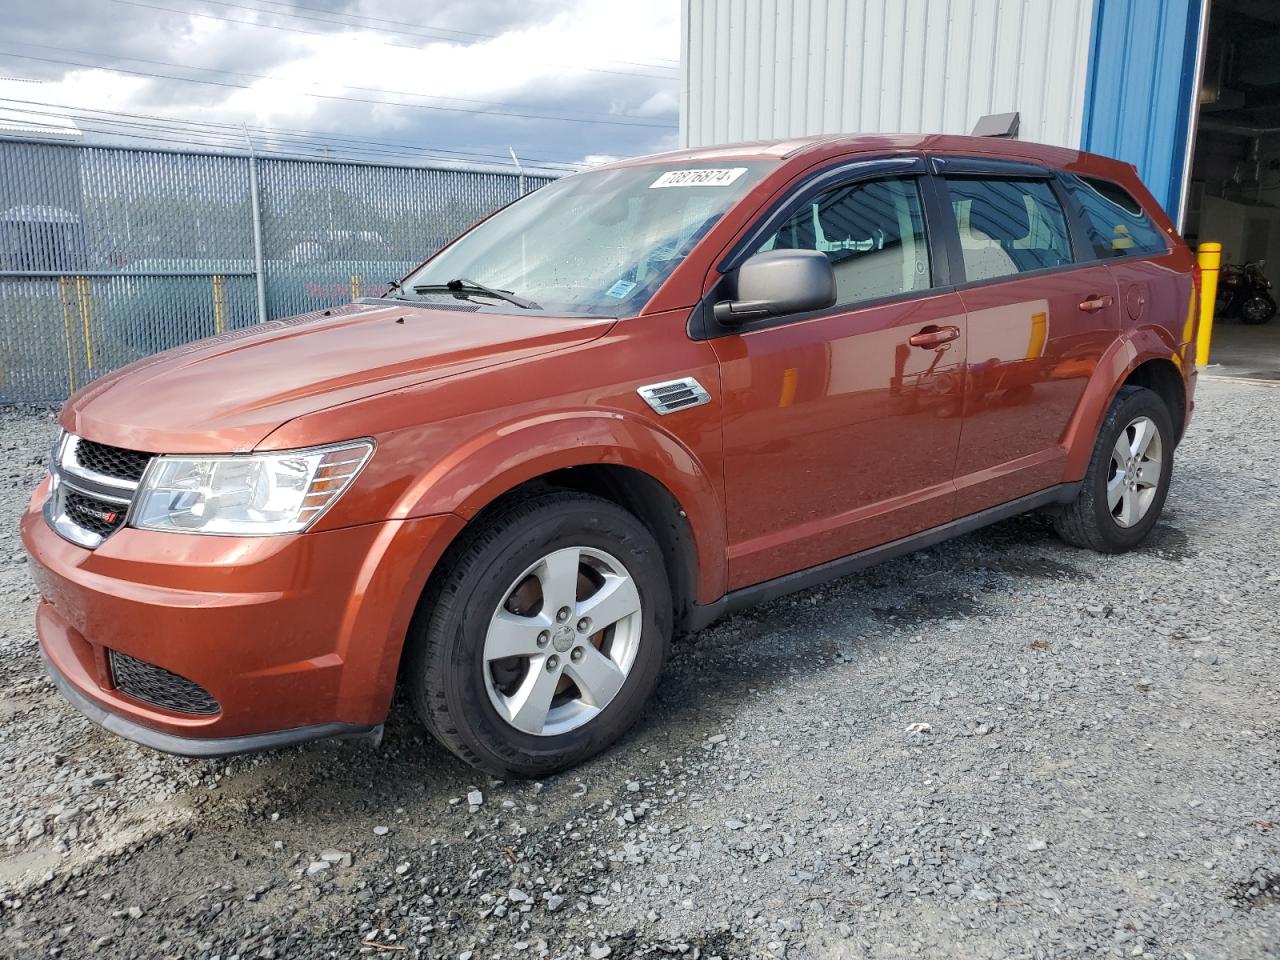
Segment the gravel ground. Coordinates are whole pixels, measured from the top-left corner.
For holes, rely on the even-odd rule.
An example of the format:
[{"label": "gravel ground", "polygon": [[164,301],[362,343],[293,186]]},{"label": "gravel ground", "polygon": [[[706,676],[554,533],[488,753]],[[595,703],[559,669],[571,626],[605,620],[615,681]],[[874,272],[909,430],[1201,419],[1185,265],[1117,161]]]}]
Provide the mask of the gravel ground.
[{"label": "gravel ground", "polygon": [[1022,518],[722,622],[676,650],[655,704],[635,731],[606,755],[546,783],[498,783],[482,779],[427,740],[397,703],[381,749],[334,743],[220,763],[163,758],[98,731],[63,703],[41,672],[32,629],[35,598],[14,527],[54,430],[48,413],[0,410],[0,444],[8,464],[0,511],[0,956],[300,958],[375,955],[482,960],[545,957],[827,958],[1280,957],[1280,696],[1277,667],[1280,393],[1270,387],[1206,383],[1163,520],[1145,550],[1113,559],[1063,547],[1038,518]]}]

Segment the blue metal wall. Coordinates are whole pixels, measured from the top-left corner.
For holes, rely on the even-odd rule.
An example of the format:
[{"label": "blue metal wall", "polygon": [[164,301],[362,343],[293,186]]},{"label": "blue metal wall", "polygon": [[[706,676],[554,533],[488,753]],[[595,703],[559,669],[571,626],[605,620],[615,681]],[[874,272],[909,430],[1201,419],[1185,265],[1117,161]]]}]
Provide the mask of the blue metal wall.
[{"label": "blue metal wall", "polygon": [[1178,214],[1189,123],[1192,119],[1196,59],[1200,42],[1201,0],[1095,0],[1093,35],[1088,70],[1081,149],[1122,159],[1135,165],[1144,182],[1176,223]]}]

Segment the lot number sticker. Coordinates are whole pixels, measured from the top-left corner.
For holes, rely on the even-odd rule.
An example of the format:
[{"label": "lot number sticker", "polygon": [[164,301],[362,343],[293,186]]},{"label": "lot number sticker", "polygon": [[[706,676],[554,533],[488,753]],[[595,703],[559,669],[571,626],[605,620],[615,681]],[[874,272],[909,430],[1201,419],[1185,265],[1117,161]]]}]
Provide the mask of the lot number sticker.
[{"label": "lot number sticker", "polygon": [[709,186],[726,187],[735,182],[748,169],[739,167],[724,169],[696,169],[667,171],[650,184],[650,188]]}]

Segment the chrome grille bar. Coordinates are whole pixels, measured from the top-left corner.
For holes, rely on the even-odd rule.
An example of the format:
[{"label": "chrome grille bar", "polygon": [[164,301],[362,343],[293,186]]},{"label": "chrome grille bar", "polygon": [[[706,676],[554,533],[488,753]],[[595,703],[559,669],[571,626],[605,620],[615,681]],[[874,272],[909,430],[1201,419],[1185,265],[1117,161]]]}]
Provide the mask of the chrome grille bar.
[{"label": "chrome grille bar", "polygon": [[[88,549],[96,549],[116,529],[123,525],[138,486],[137,482],[107,475],[82,464],[76,455],[80,437],[64,432],[55,447],[50,462],[50,495],[44,506],[44,517],[51,528],[66,540]],[[73,506],[68,500],[76,495],[80,498]],[[84,522],[93,523],[100,529],[89,529]],[[103,510],[92,506],[93,502],[103,505]]]}]

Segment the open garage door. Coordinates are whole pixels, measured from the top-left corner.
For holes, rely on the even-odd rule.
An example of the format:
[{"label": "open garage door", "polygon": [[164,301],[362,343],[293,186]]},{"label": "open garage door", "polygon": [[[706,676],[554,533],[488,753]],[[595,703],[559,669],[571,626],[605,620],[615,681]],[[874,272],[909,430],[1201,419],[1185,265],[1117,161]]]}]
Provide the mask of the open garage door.
[{"label": "open garage door", "polygon": [[1280,279],[1280,4],[1275,0],[1213,0],[1210,12],[1184,233],[1193,245],[1202,240],[1216,240],[1223,244],[1223,265],[1211,360],[1236,376],[1280,381],[1280,320],[1267,316],[1265,297],[1274,297],[1275,289],[1259,289],[1262,278]]}]

